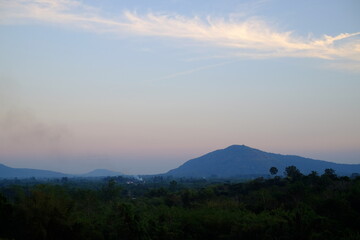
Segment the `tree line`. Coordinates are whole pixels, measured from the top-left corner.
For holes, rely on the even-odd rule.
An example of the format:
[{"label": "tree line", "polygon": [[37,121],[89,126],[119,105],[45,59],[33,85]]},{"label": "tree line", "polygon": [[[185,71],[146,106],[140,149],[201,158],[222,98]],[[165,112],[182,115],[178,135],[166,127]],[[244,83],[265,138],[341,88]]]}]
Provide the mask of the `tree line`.
[{"label": "tree line", "polygon": [[64,179],[51,182],[39,182],[34,179],[8,184],[0,181],[0,239],[125,239],[190,239],[345,239],[343,240],[360,239],[360,177],[338,177],[333,169],[327,169],[320,176],[316,171],[304,176],[295,166],[290,166],[285,169],[285,176],[278,176],[276,167],[270,169],[271,178],[257,178],[249,181],[239,182],[223,181],[214,183],[205,179],[173,179],[165,180],[159,177],[137,182],[123,177],[105,178],[97,181]]}]

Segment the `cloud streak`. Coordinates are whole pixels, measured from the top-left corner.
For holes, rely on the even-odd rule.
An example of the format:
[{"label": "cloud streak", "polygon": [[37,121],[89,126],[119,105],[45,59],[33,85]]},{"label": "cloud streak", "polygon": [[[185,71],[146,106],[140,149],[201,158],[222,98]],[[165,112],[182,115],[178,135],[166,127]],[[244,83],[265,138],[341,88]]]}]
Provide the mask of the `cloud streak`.
[{"label": "cloud streak", "polygon": [[317,58],[335,60],[343,59],[358,62],[360,61],[360,32],[350,33],[341,33],[335,36],[324,35],[318,38],[296,36],[293,31],[281,31],[260,18],[252,17],[245,20],[230,17],[226,19],[208,17],[204,18],[196,17],[191,18],[178,15],[154,14],[156,13],[140,14],[135,12],[125,11],[119,16],[109,17],[98,9],[73,0],[2,0],[0,4],[0,24],[24,24],[30,20],[41,23],[61,24],[66,26],[75,27],[98,33],[111,33],[121,35],[128,34],[153,37],[159,37],[190,40],[207,46],[230,49],[233,55],[243,57],[258,58],[281,57],[298,57]]}]

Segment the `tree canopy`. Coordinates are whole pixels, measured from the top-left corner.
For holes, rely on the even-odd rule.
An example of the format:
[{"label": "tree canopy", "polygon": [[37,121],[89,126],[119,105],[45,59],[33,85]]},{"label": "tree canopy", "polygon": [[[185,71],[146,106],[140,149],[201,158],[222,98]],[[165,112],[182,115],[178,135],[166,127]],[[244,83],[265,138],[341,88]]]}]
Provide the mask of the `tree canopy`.
[{"label": "tree canopy", "polygon": [[305,176],[294,166],[289,166],[286,170],[286,177],[258,178],[250,181],[191,179],[174,179],[157,176],[140,181],[123,177],[106,178],[97,180],[68,179],[51,182],[43,182],[32,179],[12,182],[0,181],[0,239],[109,239],[225,239],[325,239],[360,239],[360,177],[337,177],[333,171],[327,169],[321,177],[315,172]]}]

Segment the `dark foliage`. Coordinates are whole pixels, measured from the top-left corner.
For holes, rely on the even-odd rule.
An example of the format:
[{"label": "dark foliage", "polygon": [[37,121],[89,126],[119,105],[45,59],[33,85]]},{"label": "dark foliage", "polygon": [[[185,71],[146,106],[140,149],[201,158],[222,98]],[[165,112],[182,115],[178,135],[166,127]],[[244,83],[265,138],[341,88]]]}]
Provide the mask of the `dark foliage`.
[{"label": "dark foliage", "polygon": [[271,167],[269,171],[271,175],[276,175],[278,173],[278,169],[275,167]]},{"label": "dark foliage", "polygon": [[327,169],[320,177],[315,171],[305,176],[293,165],[286,169],[286,178],[277,177],[267,179],[259,178],[245,182],[238,182],[230,180],[214,182],[203,179],[172,179],[160,177],[150,178],[143,181],[120,177],[106,178],[101,180],[61,179],[48,182],[39,182],[33,179],[11,182],[2,181],[0,187],[0,239],[156,239],[300,239],[360,239],[360,178],[338,177],[332,169]]}]

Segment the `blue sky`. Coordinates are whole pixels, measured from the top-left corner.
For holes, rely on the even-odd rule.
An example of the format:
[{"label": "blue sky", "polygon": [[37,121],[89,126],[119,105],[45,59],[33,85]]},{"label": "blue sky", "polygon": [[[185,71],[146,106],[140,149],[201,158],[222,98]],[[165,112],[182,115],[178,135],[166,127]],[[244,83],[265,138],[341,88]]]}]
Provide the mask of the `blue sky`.
[{"label": "blue sky", "polygon": [[132,174],[159,173],[176,167],[187,160],[213,150],[235,144],[243,144],[271,152],[291,154],[344,163],[360,163],[360,8],[359,1],[289,1],[281,0],[247,1],[123,1],[97,0],[82,1],[68,0],[0,0],[0,161],[10,166],[40,168],[76,173],[89,171],[95,168],[107,168]]}]

